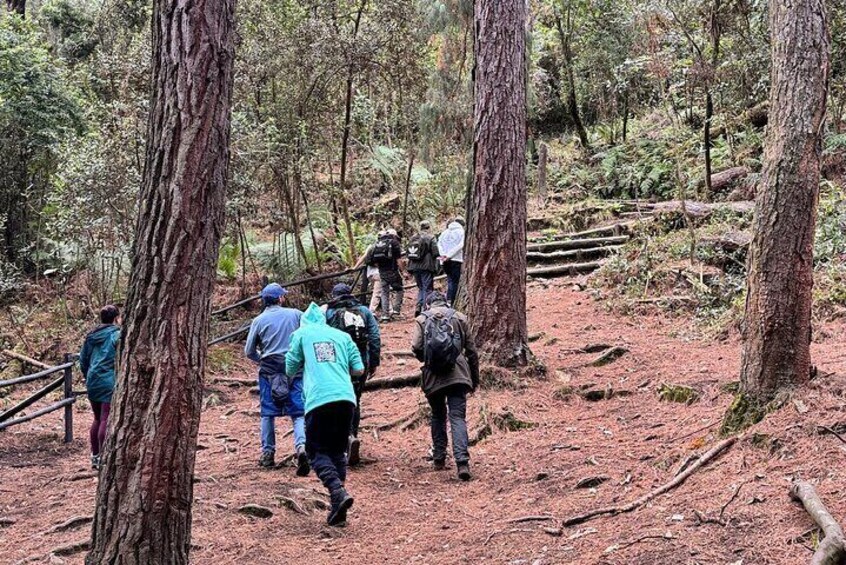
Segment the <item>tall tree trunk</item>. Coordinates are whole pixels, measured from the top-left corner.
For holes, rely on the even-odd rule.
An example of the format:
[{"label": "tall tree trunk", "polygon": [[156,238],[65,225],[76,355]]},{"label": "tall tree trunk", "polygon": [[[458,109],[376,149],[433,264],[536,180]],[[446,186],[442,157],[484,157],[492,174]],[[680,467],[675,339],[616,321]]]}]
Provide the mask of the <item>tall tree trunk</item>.
[{"label": "tall tree trunk", "polygon": [[743,333],[741,392],[759,406],[771,400],[779,390],[806,382],[810,375],[810,350],[813,271],[813,245],[820,176],[821,136],[824,123],[829,66],[829,40],[824,0],[795,0],[791,3],[772,0],[770,6],[772,81],[770,96],[770,118],[765,149],[763,172],[754,224],[754,236],[750,251],[746,306]]},{"label": "tall tree trunk", "polygon": [[402,217],[402,237],[408,239],[410,235],[408,228],[408,207],[414,161],[415,159],[415,150],[410,147],[409,150],[409,157],[405,182],[404,193]]},{"label": "tall tree trunk", "polygon": [[475,126],[473,168],[474,182],[470,203],[468,246],[465,265],[468,308],[472,327],[483,350],[493,363],[503,366],[522,366],[528,363],[526,308],[526,126],[526,0],[475,0],[475,50],[476,54],[474,122]]},{"label": "tall tree trunk", "polygon": [[7,8],[10,12],[18,13],[21,17],[25,17],[26,0],[6,0]]},{"label": "tall tree trunk", "polygon": [[[351,112],[355,66],[351,61],[348,66],[345,93],[345,111],[342,138],[340,173],[340,197],[341,209],[345,224],[348,247],[348,255],[347,259],[350,265],[356,261],[357,251],[349,211],[346,182],[347,178],[347,166],[349,147],[349,140],[351,132]],[[368,0],[362,0],[356,14],[352,36],[352,41],[356,39],[360,26],[362,16]]]},{"label": "tall tree trunk", "polygon": [[710,86],[706,84],[706,100],[705,117],[703,129],[704,158],[705,164],[705,192],[704,196],[705,200],[709,200],[712,195],[712,164],[711,149],[712,145],[711,136],[711,123],[713,115],[713,99]]},{"label": "tall tree trunk", "polygon": [[225,195],[229,158],[230,114],[234,52],[234,0],[156,0],[153,9],[153,85],[145,164],[120,353],[119,372],[109,425],[109,433],[98,487],[89,564],[187,564],[190,545],[195,451],[201,408],[211,294],[214,288],[218,251],[225,215]]},{"label": "tall tree trunk", "polygon": [[566,17],[567,19],[567,31],[565,32],[561,17],[556,15],[556,25],[562,47],[562,51],[565,64],[566,79],[567,85],[567,108],[576,131],[582,145],[585,150],[590,150],[590,144],[588,135],[580,116],[573,67],[573,56],[571,47],[572,21],[572,14],[568,5]]}]

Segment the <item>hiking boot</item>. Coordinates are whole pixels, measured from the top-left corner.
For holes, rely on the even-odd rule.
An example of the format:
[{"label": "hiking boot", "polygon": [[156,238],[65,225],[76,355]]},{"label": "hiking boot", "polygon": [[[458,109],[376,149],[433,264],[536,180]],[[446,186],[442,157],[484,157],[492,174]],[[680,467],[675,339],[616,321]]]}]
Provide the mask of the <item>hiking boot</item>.
[{"label": "hiking boot", "polygon": [[446,467],[446,460],[445,458],[443,459],[433,459],[433,464],[434,470],[439,471],[444,470]]},{"label": "hiking boot", "polygon": [[303,446],[298,446],[296,454],[297,463],[296,476],[301,477],[306,477],[310,472],[310,466],[307,454]]},{"label": "hiking boot", "polygon": [[100,468],[101,462],[100,455],[93,455],[92,453],[91,458],[91,465],[92,469],[99,470]]},{"label": "hiking boot", "polygon": [[264,468],[273,468],[275,465],[275,456],[274,452],[270,451],[264,451],[261,456],[258,463],[259,467]]},{"label": "hiking boot", "polygon": [[463,481],[469,481],[472,477],[470,472],[469,463],[466,462],[462,463],[457,463],[457,474],[459,479]]},{"label": "hiking boot", "polygon": [[384,316],[384,314],[379,320],[380,323],[389,323],[391,320],[392,319],[388,316]]},{"label": "hiking boot", "polygon": [[331,507],[327,519],[327,525],[340,527],[346,524],[347,511],[353,504],[354,500],[345,489],[342,487],[337,490],[332,492],[330,496],[331,502]]},{"label": "hiking boot", "polygon": [[348,466],[354,466],[360,464],[360,440],[356,437],[350,435],[348,446]]}]

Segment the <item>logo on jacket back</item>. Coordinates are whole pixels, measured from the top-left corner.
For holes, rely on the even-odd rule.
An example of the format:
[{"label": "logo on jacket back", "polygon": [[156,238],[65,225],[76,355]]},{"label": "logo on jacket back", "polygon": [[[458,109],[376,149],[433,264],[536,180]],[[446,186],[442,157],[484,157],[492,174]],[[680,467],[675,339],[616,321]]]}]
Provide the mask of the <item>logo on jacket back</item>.
[{"label": "logo on jacket back", "polygon": [[314,342],[314,349],[316,361],[320,363],[332,363],[336,362],[336,355],[335,344],[332,342]]}]

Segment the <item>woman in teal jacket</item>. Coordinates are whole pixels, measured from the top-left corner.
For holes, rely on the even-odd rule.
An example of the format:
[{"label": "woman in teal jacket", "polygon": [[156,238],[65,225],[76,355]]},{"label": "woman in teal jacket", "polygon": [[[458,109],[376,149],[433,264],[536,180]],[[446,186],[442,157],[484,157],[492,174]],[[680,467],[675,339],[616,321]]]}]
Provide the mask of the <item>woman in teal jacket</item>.
[{"label": "woman in teal jacket", "polygon": [[88,397],[94,414],[94,420],[90,429],[91,458],[92,468],[99,468],[101,450],[104,445],[112,395],[115,384],[115,362],[117,345],[120,338],[119,319],[120,315],[117,306],[107,305],[100,312],[100,324],[87,335],[80,356],[80,368],[85,378]]}]

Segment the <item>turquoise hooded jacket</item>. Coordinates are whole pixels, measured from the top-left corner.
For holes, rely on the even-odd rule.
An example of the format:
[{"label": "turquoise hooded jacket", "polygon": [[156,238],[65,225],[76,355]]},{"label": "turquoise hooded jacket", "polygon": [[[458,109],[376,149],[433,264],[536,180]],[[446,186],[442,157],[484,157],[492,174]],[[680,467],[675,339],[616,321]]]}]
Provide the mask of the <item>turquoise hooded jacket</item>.
[{"label": "turquoise hooded jacket", "polygon": [[120,330],[117,326],[109,324],[99,326],[87,335],[79,359],[80,367],[86,381],[87,394],[91,402],[111,403],[113,391],[115,386],[115,361],[118,343],[120,339]]},{"label": "turquoise hooded jacket", "polygon": [[288,375],[303,371],[303,392],[306,414],[316,408],[332,402],[345,401],[355,404],[356,400],[350,373],[363,371],[364,367],[359,350],[349,335],[328,325],[324,314],[317,304],[312,303],[301,318],[301,327],[293,333],[286,359],[286,371]]}]

